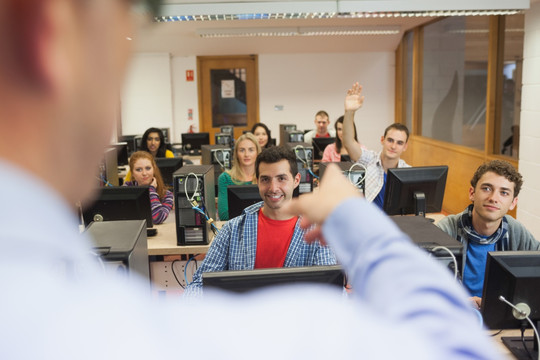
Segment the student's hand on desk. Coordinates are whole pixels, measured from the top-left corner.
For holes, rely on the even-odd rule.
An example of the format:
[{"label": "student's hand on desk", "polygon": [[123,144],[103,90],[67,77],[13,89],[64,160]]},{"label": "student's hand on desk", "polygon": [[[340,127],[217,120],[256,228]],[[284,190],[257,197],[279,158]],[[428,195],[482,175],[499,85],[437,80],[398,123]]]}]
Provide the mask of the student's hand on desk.
[{"label": "student's hand on desk", "polygon": [[482,298],[475,296],[471,297],[470,296],[469,300],[472,304],[475,309],[479,310],[481,306]]},{"label": "student's hand on desk", "polygon": [[364,96],[361,96],[362,88],[362,87],[357,81],[349,91],[348,89],[347,94],[345,100],[345,111],[355,111],[362,107],[364,99]]},{"label": "student's hand on desk", "polygon": [[320,226],[338,205],[347,199],[353,197],[361,196],[356,187],[351,184],[345,177],[340,169],[335,164],[330,164],[325,172],[324,177],[316,191],[312,193],[302,195],[298,198],[293,200],[282,209],[291,216],[302,215],[300,226],[304,229],[306,229],[315,224],[315,227],[305,235],[305,241],[310,243],[318,239],[323,243],[322,235]]}]

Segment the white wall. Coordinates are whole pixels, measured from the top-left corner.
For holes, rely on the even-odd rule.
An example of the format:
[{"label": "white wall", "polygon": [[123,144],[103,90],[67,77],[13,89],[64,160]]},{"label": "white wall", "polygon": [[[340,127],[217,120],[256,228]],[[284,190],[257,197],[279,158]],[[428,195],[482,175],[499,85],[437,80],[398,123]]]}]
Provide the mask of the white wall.
[{"label": "white wall", "polygon": [[540,161],[538,154],[540,149],[540,104],[539,100],[540,94],[540,3],[532,2],[531,9],[526,12],[525,19],[525,32],[523,74],[522,103],[520,139],[519,169],[524,178],[524,185],[519,197],[517,217],[533,234],[536,239],[540,239]]},{"label": "white wall", "polygon": [[172,128],[173,124],[173,111],[170,56],[166,53],[156,53],[154,54],[138,54],[134,56],[130,64],[127,74],[123,92],[121,98],[121,109],[122,135],[133,135],[142,134],[148,127],[168,128]]},{"label": "white wall", "polygon": [[[329,113],[332,124],[343,112],[343,104],[346,91],[356,80],[364,86],[365,103],[363,108],[357,114],[356,121],[360,141],[370,148],[380,149],[380,139],[385,127],[394,122],[394,92],[395,56],[393,52],[373,52],[369,53],[306,54],[263,54],[259,56],[260,120],[268,125],[274,137],[278,137],[279,123],[296,123],[299,129],[314,129],[314,116],[317,111],[325,110]],[[198,100],[195,56],[172,57],[170,76],[172,84],[171,95],[164,89],[156,88],[156,61],[164,59],[162,54],[136,54],[130,78],[138,80],[128,82],[125,94],[137,94],[135,107],[122,106],[123,134],[137,133],[142,133],[147,127],[160,125],[155,116],[141,116],[146,113],[157,111],[155,104],[149,101],[151,96],[172,97],[172,102],[169,106],[171,117],[172,142],[180,142],[180,134],[188,131],[190,125],[194,125],[197,132],[199,128]],[[194,70],[195,76],[193,83],[186,81],[186,70]],[[188,110],[193,110],[193,121],[188,120]],[[283,111],[274,111],[275,104],[283,106]],[[132,109],[138,109],[140,113],[134,113]],[[143,110],[138,108],[142,106],[148,106]],[[132,87],[141,87],[139,91]],[[125,113],[126,109],[133,112]]]},{"label": "white wall", "polygon": [[[365,100],[364,107],[357,112],[356,121],[360,141],[374,149],[380,149],[380,139],[385,127],[394,121],[394,94],[395,56],[393,52],[374,53],[302,54],[264,54],[259,56],[260,106],[260,120],[269,126],[274,137],[278,137],[280,123],[295,123],[299,129],[313,129],[316,111],[324,110],[329,113],[332,126],[335,120],[343,114],[344,98],[347,90],[356,80],[363,85]],[[283,105],[283,111],[274,111],[275,105]]]}]

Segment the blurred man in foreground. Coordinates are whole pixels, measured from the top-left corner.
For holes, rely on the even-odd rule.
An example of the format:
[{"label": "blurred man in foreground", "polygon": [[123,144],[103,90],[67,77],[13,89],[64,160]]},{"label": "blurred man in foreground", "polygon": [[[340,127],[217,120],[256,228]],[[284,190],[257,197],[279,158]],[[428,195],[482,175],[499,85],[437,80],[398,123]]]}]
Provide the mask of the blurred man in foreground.
[{"label": "blurred man in foreground", "polygon": [[154,302],[149,298],[147,282],[138,287],[104,273],[90,253],[91,245],[86,236],[79,236],[73,203],[90,195],[94,177],[91,164],[98,164],[104,146],[109,142],[123,72],[129,51],[127,37],[132,36],[133,20],[130,5],[139,2],[119,0],[0,0],[0,132],[3,136],[0,146],[0,239],[2,246],[0,257],[1,314],[0,329],[0,359],[164,359],[176,356],[215,359],[385,358],[446,359],[475,358],[493,359],[497,357],[469,309],[464,294],[446,272],[410,244],[402,233],[380,212],[360,198],[351,199],[358,191],[334,169],[329,169],[319,192],[292,203],[290,214],[305,214],[305,220],[319,225],[319,230],[349,272],[357,297],[352,301],[344,299],[339,291],[309,287],[277,289],[240,297],[223,294],[207,298],[197,304]]}]

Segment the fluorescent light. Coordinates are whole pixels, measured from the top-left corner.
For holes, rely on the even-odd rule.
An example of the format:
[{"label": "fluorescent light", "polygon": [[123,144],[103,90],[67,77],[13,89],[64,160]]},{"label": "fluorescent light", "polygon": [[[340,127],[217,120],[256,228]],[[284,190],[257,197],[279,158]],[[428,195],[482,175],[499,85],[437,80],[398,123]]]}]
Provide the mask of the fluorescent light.
[{"label": "fluorescent light", "polygon": [[285,19],[319,19],[342,18],[387,18],[428,17],[466,16],[514,15],[522,12],[522,10],[438,10],[434,11],[382,12],[343,12],[297,13],[252,13],[230,14],[202,15],[176,15],[155,17],[155,22],[213,21],[226,20],[262,20]]},{"label": "fluorescent light", "polygon": [[203,38],[245,37],[268,37],[301,36],[347,36],[370,35],[392,35],[399,34],[401,30],[399,26],[364,26],[362,27],[293,27],[253,28],[223,28],[201,29],[196,31],[198,35]]}]

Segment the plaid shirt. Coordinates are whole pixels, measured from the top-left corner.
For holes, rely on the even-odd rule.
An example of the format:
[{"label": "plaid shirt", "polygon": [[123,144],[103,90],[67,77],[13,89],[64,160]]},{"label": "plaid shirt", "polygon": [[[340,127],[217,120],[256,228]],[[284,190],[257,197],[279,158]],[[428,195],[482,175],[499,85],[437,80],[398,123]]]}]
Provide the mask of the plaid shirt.
[{"label": "plaid shirt", "polygon": [[[202,284],[202,273],[207,272],[212,272],[228,270],[239,270],[254,269],[257,244],[258,211],[264,205],[263,201],[246,208],[241,215],[228,221],[219,231],[212,243],[201,266],[197,270],[193,277],[193,282],[186,288],[185,295],[194,295],[201,292]],[[329,248],[318,243],[308,244],[303,240],[305,232],[299,226],[299,221],[297,221],[289,248],[285,260],[284,267],[297,267],[319,265],[333,265],[337,263],[335,256]]]},{"label": "plaid shirt", "polygon": [[[366,167],[365,193],[365,197],[370,203],[374,200],[382,189],[384,182],[384,169],[380,158],[381,152],[377,152],[363,149],[361,157],[356,161]],[[400,159],[397,168],[411,167],[406,162]]]}]

